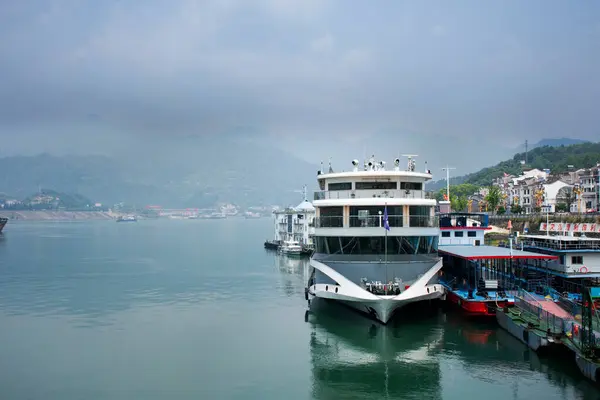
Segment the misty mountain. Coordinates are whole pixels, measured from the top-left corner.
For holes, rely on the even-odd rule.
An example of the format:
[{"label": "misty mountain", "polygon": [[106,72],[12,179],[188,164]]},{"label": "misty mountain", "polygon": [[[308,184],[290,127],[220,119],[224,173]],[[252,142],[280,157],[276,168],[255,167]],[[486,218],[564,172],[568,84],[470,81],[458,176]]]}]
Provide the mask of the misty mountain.
[{"label": "misty mountain", "polygon": [[211,137],[189,136],[150,144],[141,142],[137,149],[127,149],[114,157],[98,156],[54,156],[49,154],[27,157],[8,157],[0,159],[0,191],[18,198],[26,197],[42,188],[83,195],[95,201],[110,204],[121,202],[140,204],[158,204],[169,207],[207,207],[219,202],[230,202],[242,205],[296,204],[302,200],[301,189],[307,183],[310,192],[316,185],[316,171],[318,167],[293,157],[285,151],[228,137]]}]

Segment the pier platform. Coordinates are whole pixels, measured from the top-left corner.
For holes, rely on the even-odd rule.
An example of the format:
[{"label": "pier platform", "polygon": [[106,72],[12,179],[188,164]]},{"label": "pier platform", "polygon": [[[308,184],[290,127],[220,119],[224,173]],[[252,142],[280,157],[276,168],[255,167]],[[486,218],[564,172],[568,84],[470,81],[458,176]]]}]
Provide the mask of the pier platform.
[{"label": "pier platform", "polygon": [[512,272],[513,262],[520,260],[541,260],[556,259],[556,256],[542,254],[493,246],[451,245],[441,245],[438,250],[444,259],[444,269],[440,281],[447,291],[447,300],[461,308],[466,314],[474,316],[494,316],[497,309],[514,305],[516,291],[514,290],[516,278]]}]

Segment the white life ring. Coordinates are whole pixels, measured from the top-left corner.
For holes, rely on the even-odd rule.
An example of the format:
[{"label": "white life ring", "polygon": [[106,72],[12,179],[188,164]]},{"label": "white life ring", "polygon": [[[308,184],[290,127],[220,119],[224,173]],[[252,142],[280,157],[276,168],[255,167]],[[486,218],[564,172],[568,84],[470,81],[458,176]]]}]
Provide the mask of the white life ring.
[{"label": "white life ring", "polygon": [[588,272],[588,268],[585,266],[584,266],[580,268],[580,273],[586,273]]}]

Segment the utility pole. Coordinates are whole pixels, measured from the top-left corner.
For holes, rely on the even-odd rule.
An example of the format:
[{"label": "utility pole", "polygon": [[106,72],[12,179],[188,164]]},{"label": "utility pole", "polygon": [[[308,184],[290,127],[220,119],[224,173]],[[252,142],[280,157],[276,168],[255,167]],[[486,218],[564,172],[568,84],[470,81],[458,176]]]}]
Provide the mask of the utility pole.
[{"label": "utility pole", "polygon": [[528,140],[526,140],[525,143],[525,163],[527,166],[528,162]]},{"label": "utility pole", "polygon": [[454,167],[445,166],[447,167],[441,169],[446,171],[447,190],[447,193],[448,201],[450,201],[450,193],[449,188],[450,184],[449,179],[449,171],[452,170],[457,169]]}]

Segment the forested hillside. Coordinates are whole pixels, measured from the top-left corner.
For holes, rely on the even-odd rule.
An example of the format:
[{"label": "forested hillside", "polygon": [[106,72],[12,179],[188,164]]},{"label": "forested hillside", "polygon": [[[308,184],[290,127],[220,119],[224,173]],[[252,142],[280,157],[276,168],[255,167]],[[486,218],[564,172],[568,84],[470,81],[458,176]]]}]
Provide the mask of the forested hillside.
[{"label": "forested hillside", "polygon": [[500,177],[505,173],[516,175],[521,174],[524,168],[536,168],[541,169],[548,168],[552,173],[563,172],[567,171],[570,164],[576,169],[583,168],[588,168],[596,165],[600,160],[600,143],[584,143],[567,146],[560,146],[556,147],[548,146],[539,147],[532,150],[527,155],[528,161],[527,165],[522,165],[520,161],[525,160],[525,153],[518,153],[510,160],[504,161],[494,166],[486,168],[474,173],[464,176],[461,182],[482,186],[489,186],[494,179]]}]

